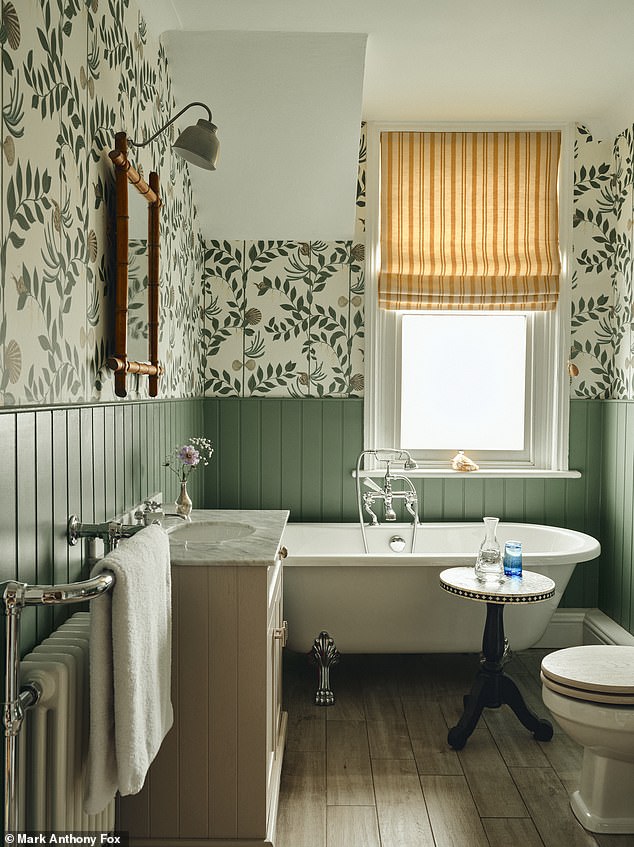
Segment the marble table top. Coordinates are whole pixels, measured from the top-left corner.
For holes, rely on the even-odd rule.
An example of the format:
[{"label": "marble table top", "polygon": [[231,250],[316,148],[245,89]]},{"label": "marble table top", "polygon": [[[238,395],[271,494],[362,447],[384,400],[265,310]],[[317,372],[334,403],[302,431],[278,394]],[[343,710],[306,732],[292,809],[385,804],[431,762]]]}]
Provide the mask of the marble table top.
[{"label": "marble table top", "polygon": [[553,596],[555,591],[555,584],[553,580],[541,574],[524,570],[521,577],[504,577],[502,582],[490,581],[483,582],[477,579],[473,567],[456,567],[443,570],[440,575],[440,583],[442,588],[449,592],[472,600],[505,604],[518,603],[537,602],[546,600]]}]

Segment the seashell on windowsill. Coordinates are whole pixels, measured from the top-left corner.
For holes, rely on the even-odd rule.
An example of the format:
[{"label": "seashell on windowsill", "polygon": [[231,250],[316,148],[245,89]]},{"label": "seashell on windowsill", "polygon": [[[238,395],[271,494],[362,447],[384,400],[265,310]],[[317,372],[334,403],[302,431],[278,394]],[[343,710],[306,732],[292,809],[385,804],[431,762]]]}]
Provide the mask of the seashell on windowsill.
[{"label": "seashell on windowsill", "polygon": [[470,472],[479,470],[479,465],[465,455],[464,451],[459,451],[453,458],[451,462],[452,469],[462,472]]}]

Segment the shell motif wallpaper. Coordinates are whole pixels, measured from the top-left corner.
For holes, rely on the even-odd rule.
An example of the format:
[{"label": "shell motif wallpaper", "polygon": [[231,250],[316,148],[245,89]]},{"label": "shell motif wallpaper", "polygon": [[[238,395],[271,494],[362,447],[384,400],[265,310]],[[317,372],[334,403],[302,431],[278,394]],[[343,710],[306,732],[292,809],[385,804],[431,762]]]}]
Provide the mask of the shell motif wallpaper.
[{"label": "shell motif wallpaper", "polygon": [[364,284],[365,270],[365,191],[366,135],[362,125],[360,141],[356,205],[355,238],[351,241],[332,242],[210,241],[206,245],[204,278],[205,318],[203,337],[206,359],[204,389],[207,396],[359,397],[363,395]]},{"label": "shell motif wallpaper", "polygon": [[[207,242],[204,273],[205,319],[203,337],[206,353],[204,384],[206,395],[235,396],[361,396],[363,392],[363,339],[365,134],[362,128],[357,199],[358,213],[356,238],[352,243],[237,242],[217,241]],[[594,139],[586,127],[579,125],[574,142],[574,197],[570,372],[572,398],[620,399],[634,397],[632,319],[632,298],[633,152],[632,129],[622,132],[613,143]]]},{"label": "shell motif wallpaper", "polygon": [[573,256],[570,369],[571,373],[571,396],[607,399],[631,399],[634,395],[634,368],[632,325],[632,228],[634,220],[633,193],[634,174],[633,167],[634,146],[632,127],[619,134],[613,144],[595,140],[585,127],[578,126],[574,153],[575,165],[573,235]]},{"label": "shell motif wallpaper", "polygon": [[[0,45],[2,53],[2,148],[1,177],[4,202],[0,233],[0,258],[3,283],[0,304],[0,403],[8,406],[113,400],[113,379],[105,364],[112,305],[114,238],[114,177],[108,151],[114,146],[114,134],[122,129],[137,140],[150,136],[174,111],[166,54],[149,32],[133,1],[116,0],[3,0]],[[159,171],[162,195],[160,356],[166,370],[159,387],[162,397],[200,395],[201,280],[204,250],[196,224],[187,167],[171,154],[169,130],[132,160],[141,172]],[[128,381],[130,398],[147,396],[147,381],[135,376]]]},{"label": "shell motif wallpaper", "polygon": [[[15,406],[113,401],[113,377],[105,366],[112,305],[114,238],[114,178],[108,154],[118,130],[140,140],[155,132],[174,110],[168,61],[158,39],[150,33],[133,0],[2,0],[1,53],[2,150],[0,159],[3,205],[0,226],[0,405]],[[365,249],[365,131],[361,130],[355,238],[342,242],[225,241],[220,232],[204,241],[198,229],[187,166],[170,152],[177,129],[172,127],[132,159],[142,173],[158,169],[161,185],[160,357],[165,369],[159,392],[164,397],[218,396],[363,397]],[[632,229],[634,217],[634,133],[630,127],[612,141],[598,141],[581,125],[575,138],[575,164],[570,372],[572,397],[625,399],[634,397],[632,318]],[[147,397],[146,379],[129,379],[129,398]],[[135,243],[132,255],[142,263],[142,249]],[[133,313],[133,329],[142,336]]]},{"label": "shell motif wallpaper", "polygon": [[219,242],[207,244],[205,287],[205,326],[203,334],[207,353],[205,389],[208,394],[219,396],[291,396],[296,397],[361,396],[363,392],[363,314],[364,248],[362,243],[344,242]]}]

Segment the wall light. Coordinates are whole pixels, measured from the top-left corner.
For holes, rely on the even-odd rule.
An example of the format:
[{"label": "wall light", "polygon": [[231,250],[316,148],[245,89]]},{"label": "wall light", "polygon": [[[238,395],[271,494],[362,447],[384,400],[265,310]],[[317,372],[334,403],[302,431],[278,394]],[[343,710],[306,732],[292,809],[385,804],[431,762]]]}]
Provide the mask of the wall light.
[{"label": "wall light", "polygon": [[219,149],[219,141],[216,134],[217,128],[212,122],[212,113],[208,106],[201,102],[192,102],[182,109],[162,126],[157,132],[145,141],[139,142],[128,139],[128,143],[136,148],[146,146],[155,139],[187,110],[193,106],[202,106],[208,113],[208,120],[199,119],[196,125],[189,126],[183,130],[172,147],[177,154],[189,163],[207,170],[215,170]]}]

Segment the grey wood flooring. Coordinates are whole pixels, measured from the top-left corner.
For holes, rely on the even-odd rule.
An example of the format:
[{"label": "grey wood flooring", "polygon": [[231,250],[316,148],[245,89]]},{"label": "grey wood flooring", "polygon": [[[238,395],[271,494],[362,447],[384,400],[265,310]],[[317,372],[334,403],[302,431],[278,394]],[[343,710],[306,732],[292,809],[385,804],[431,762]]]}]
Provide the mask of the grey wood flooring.
[{"label": "grey wood flooring", "polygon": [[[461,715],[463,695],[468,692],[478,668],[477,655],[344,656],[330,674],[337,702],[329,708],[312,704],[317,675],[305,656],[287,654],[284,669],[284,702],[290,718],[283,770],[276,847],[520,847],[634,847],[634,836],[591,835],[578,824],[568,804],[568,794],[577,784],[583,752],[556,727],[552,742],[536,742],[507,706],[486,710],[462,752],[453,751],[446,743],[447,730]],[[532,650],[513,655],[506,668],[521,688],[528,704],[543,717],[550,717],[541,700],[539,668],[544,651]]]}]

